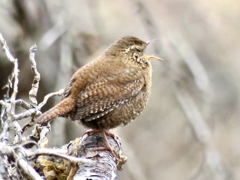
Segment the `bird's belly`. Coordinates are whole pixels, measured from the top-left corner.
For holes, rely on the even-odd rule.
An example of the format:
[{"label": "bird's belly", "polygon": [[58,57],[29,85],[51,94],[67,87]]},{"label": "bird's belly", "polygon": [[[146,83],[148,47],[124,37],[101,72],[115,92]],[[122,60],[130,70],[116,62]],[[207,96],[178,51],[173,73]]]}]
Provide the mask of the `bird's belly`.
[{"label": "bird's belly", "polygon": [[95,119],[91,121],[84,121],[84,119],[81,120],[82,124],[87,127],[89,128],[96,129],[111,129],[116,127],[120,125],[125,125],[134,120],[143,110],[146,105],[148,97],[148,93],[144,92],[145,93],[140,93],[140,94],[129,101],[125,103],[120,105],[115,109],[109,113],[97,119]]}]

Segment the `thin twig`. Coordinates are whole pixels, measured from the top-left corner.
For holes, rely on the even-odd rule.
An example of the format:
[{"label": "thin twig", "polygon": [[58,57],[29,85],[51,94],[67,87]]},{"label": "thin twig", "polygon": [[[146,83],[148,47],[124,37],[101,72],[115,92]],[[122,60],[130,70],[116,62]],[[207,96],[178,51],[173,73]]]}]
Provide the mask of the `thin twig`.
[{"label": "thin twig", "polygon": [[[31,109],[32,107],[33,109],[33,106],[25,101],[21,99],[19,99],[15,101],[15,104],[16,106],[20,106],[27,110]],[[0,102],[0,104],[1,104],[1,103]]]},{"label": "thin twig", "polygon": [[0,143],[0,153],[9,156],[7,157],[12,157],[16,160],[15,161],[20,168],[20,169],[24,171],[24,173],[33,179],[39,180],[43,180],[42,179],[39,175],[33,168],[33,167],[29,165],[25,158],[26,158],[26,154],[25,150],[22,146],[7,146],[3,143]]},{"label": "thin twig", "polygon": [[40,73],[38,71],[36,66],[35,53],[37,49],[37,47],[35,43],[30,49],[29,60],[30,58],[31,64],[31,68],[33,72],[34,76],[34,80],[33,81],[31,90],[29,92],[29,98],[32,104],[35,106],[37,105],[37,98],[36,98],[39,87],[40,75]]},{"label": "thin twig", "polygon": [[41,114],[42,113],[38,110],[34,108],[35,109],[30,109],[25,111],[22,113],[15,115],[14,118],[16,120],[21,120],[25,118],[27,118],[33,115],[36,115],[37,116]]},{"label": "thin twig", "polygon": [[[0,121],[1,125],[0,123],[1,127],[1,128],[5,129],[3,128],[4,124],[4,121],[3,120],[6,110],[9,105],[9,103],[4,102],[6,101],[0,100],[0,105],[2,106],[1,110]],[[1,132],[0,138],[1,140],[2,134]]]},{"label": "thin twig", "polygon": [[7,44],[5,39],[3,37],[1,33],[0,34],[0,41],[3,47],[3,49],[9,61],[13,63],[14,64],[14,68],[12,74],[13,72],[14,82],[13,91],[10,101],[12,106],[11,107],[11,113],[12,117],[14,117],[15,111],[15,102],[16,96],[18,92],[18,77],[19,73],[18,64],[18,60],[15,58],[13,56],[10,52]]},{"label": "thin twig", "polygon": [[27,150],[25,150],[26,154],[27,157],[31,158],[42,155],[53,156],[60,157],[68,160],[74,163],[92,163],[92,161],[84,158],[79,158],[67,155],[66,154],[68,153],[67,150],[59,149],[53,149],[43,148],[39,148],[33,151]]},{"label": "thin twig", "polygon": [[30,177],[35,180],[42,180],[41,176],[34,170],[32,166],[28,164],[28,163],[24,158],[24,154],[20,153],[22,152],[19,152],[15,153],[15,155],[16,161],[18,165],[24,172],[24,173]]},{"label": "thin twig", "polygon": [[[9,141],[10,137],[8,136],[10,135],[8,131],[10,131],[10,126],[13,125],[13,127],[16,131],[15,130],[16,134],[15,139],[17,142],[20,142],[21,132],[21,128],[19,124],[15,123],[12,122],[14,122],[15,110],[15,102],[18,91],[18,81],[19,83],[18,77],[19,73],[18,64],[18,60],[15,58],[13,56],[10,52],[6,42],[1,33],[0,34],[0,41],[2,45],[4,51],[6,55],[8,60],[14,64],[14,66],[13,71],[11,76],[12,76],[14,80],[13,87],[13,91],[10,100],[10,104],[11,104],[10,108],[7,108],[6,111],[7,117],[4,126],[1,136],[2,139],[4,135],[5,137],[3,138],[7,141]],[[10,78],[9,81],[9,86],[7,87],[11,87],[11,82],[12,78]]]},{"label": "thin twig", "polygon": [[6,101],[0,100],[0,105],[4,106],[2,107],[7,107],[8,105],[8,103],[4,102]]},{"label": "thin twig", "polygon": [[21,128],[18,122],[16,122],[14,118],[15,116],[15,111],[16,107],[15,104],[16,98],[18,91],[18,86],[19,78],[18,80],[19,72],[18,65],[18,61],[19,60],[15,59],[14,64],[14,72],[13,70],[14,76],[14,83],[13,90],[10,101],[11,103],[11,109],[10,111],[12,124],[16,134],[14,139],[14,143],[17,143],[21,141]]},{"label": "thin twig", "polygon": [[61,89],[61,90],[51,93],[50,93],[45,96],[43,101],[42,102],[38,104],[37,109],[40,110],[47,102],[50,97],[57,96],[61,96],[63,94],[64,90],[65,89]]},{"label": "thin twig", "polygon": [[6,42],[1,33],[0,34],[0,41],[3,47],[3,49],[8,59],[13,63],[15,62],[15,59],[10,52]]},{"label": "thin twig", "polygon": [[14,120],[15,110],[15,102],[18,91],[18,85],[19,79],[18,81],[19,72],[18,65],[18,61],[19,60],[15,59],[14,64],[13,75],[14,73],[13,77],[14,75],[14,83],[13,90],[10,101],[11,103],[11,115],[13,119],[11,120]]}]

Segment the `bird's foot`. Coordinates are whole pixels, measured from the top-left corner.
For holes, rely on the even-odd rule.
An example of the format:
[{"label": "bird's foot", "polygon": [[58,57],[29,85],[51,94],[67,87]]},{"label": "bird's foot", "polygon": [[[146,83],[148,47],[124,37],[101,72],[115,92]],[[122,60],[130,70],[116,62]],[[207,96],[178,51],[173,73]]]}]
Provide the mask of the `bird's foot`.
[{"label": "bird's foot", "polygon": [[88,136],[95,133],[101,133],[103,134],[103,138],[105,145],[104,147],[94,147],[93,151],[102,151],[107,150],[115,157],[116,161],[116,162],[118,165],[121,160],[121,159],[119,155],[116,151],[115,149],[110,146],[109,141],[107,137],[107,135],[111,137],[118,143],[120,142],[116,140],[119,140],[119,137],[108,130],[102,129],[93,129],[95,130],[90,130],[84,133],[84,135],[88,135]]}]

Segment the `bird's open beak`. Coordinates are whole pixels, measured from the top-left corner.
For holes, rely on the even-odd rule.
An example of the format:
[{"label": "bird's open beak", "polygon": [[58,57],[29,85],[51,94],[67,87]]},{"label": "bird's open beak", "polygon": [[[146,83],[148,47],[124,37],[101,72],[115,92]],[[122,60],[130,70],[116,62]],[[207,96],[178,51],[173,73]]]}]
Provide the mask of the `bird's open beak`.
[{"label": "bird's open beak", "polygon": [[[145,53],[145,57],[149,60],[153,59],[163,61],[163,59],[152,55],[146,55]],[[157,39],[153,39],[149,41],[148,40],[147,45],[149,45],[155,42]]]},{"label": "bird's open beak", "polygon": [[145,53],[145,57],[149,60],[153,59],[163,61],[163,59],[152,55],[146,55]]}]

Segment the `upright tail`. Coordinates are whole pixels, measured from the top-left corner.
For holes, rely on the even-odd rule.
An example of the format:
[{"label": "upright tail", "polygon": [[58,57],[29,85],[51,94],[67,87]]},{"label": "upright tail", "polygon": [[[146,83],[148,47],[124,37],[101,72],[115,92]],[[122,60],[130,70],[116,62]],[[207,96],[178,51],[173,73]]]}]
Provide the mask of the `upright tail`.
[{"label": "upright tail", "polygon": [[53,119],[66,114],[73,110],[75,107],[75,100],[72,98],[68,97],[68,98],[63,99],[60,103],[55,106],[44,113],[36,119],[35,118],[35,123],[41,124],[45,124],[52,120]]}]

